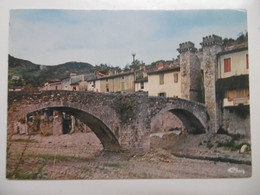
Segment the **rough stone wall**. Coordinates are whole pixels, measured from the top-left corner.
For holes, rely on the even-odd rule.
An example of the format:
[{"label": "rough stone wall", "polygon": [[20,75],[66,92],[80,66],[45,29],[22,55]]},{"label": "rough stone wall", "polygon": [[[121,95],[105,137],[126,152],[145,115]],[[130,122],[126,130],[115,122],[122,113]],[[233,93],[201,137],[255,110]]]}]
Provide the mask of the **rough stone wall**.
[{"label": "rough stone wall", "polygon": [[201,87],[202,80],[201,69],[200,61],[199,59],[195,53],[197,49],[195,48],[193,43],[191,42],[184,42],[186,43],[181,43],[179,48],[177,49],[180,53],[180,64],[181,84],[181,98],[185,99],[190,100],[201,102],[201,92],[202,94]]},{"label": "rough stone wall", "polygon": [[54,112],[56,113],[54,117],[52,129],[52,134],[55,136],[62,135],[63,133],[63,128],[62,130],[63,126],[62,128],[63,125],[62,124],[63,120],[62,115],[58,112]]},{"label": "rough stone wall", "polygon": [[[35,134],[36,133],[39,132],[40,129],[40,133],[45,136],[52,135],[53,133],[53,128],[54,130],[53,124],[54,126],[53,116],[48,116],[45,112],[44,114],[40,116],[36,115],[36,118],[35,116],[33,121],[32,121],[34,125],[33,126],[32,132],[33,130]],[[40,123],[40,127],[38,129],[38,127]],[[33,132],[30,133],[33,134]]]},{"label": "rough stone wall", "polygon": [[13,132],[11,133],[16,134],[28,134],[28,130],[27,125],[25,122],[17,121],[19,122],[15,122],[13,126]]},{"label": "rough stone wall", "polygon": [[[142,93],[128,94],[123,95],[119,94],[111,94],[87,92],[59,91],[40,91],[30,92],[23,91],[19,93],[15,92],[9,92],[8,104],[9,108],[8,115],[8,131],[12,132],[14,123],[21,118],[27,117],[27,114],[30,113],[47,108],[52,108],[57,110],[67,112],[73,114],[89,126],[101,141],[104,146],[111,150],[116,147],[117,141],[122,150],[149,150],[150,146],[149,136],[150,134],[150,129],[147,129],[146,123],[147,119],[146,108],[147,95]],[[58,114],[53,121],[53,135],[58,135],[62,134],[62,117]]]},{"label": "rough stone wall", "polygon": [[[234,134],[238,134],[250,136],[250,115],[249,110],[245,111],[243,111],[243,113],[238,113],[241,112],[241,111],[236,108],[234,109],[236,110],[225,109],[224,107],[223,112],[223,128],[228,131],[228,133]],[[242,114],[242,116],[240,115]]]},{"label": "rough stone wall", "polygon": [[147,93],[133,93],[131,94],[127,94],[119,96],[112,106],[115,110],[117,114],[120,119],[120,124],[117,126],[119,130],[117,134],[119,134],[119,141],[121,144],[122,148],[133,148],[133,150],[143,150],[147,151],[150,147],[150,129],[146,125],[149,120],[147,113]]},{"label": "rough stone wall", "polygon": [[184,100],[176,98],[164,98],[156,97],[150,98],[146,93],[114,94],[108,93],[79,92],[73,91],[22,91],[20,92],[9,92],[8,103],[8,131],[12,133],[14,124],[18,121],[27,117],[29,112],[30,113],[48,108],[58,112],[54,114],[53,123],[53,135],[59,135],[63,133],[62,124],[63,117],[61,113],[65,112],[69,115],[72,115],[84,122],[96,135],[100,140],[106,150],[114,151],[119,149],[130,151],[147,151],[150,147],[150,137],[151,121],[157,114],[169,111],[175,111],[182,116],[186,117],[189,124],[197,125],[201,128],[207,130],[207,124],[208,120],[207,111],[204,105],[197,102]]},{"label": "rough stone wall", "polygon": [[180,56],[180,65],[181,83],[181,98],[186,99],[190,99],[190,88],[191,82],[190,75],[191,77],[190,66],[190,58],[189,56],[190,52],[182,52]]},{"label": "rough stone wall", "polygon": [[201,88],[202,80],[201,67],[199,59],[195,53],[191,53],[190,58],[191,79],[190,94],[190,100],[201,102],[201,95],[202,91]]},{"label": "rough stone wall", "polygon": [[222,38],[215,35],[211,35],[213,36],[204,37],[202,42],[201,44],[203,48],[203,56],[204,78],[204,85],[205,93],[204,91],[205,99],[205,105],[207,106],[210,118],[210,124],[209,124],[211,132],[216,133],[218,130],[221,123],[220,118],[220,104],[216,98],[216,81],[218,73],[217,66],[217,54],[222,51]]}]

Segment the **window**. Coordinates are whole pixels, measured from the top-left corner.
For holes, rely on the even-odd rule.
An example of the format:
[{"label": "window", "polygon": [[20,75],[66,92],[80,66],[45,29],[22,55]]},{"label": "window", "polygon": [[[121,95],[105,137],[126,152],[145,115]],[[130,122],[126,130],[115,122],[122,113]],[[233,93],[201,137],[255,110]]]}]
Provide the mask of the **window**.
[{"label": "window", "polygon": [[125,91],[125,82],[121,82],[121,91]]},{"label": "window", "polygon": [[160,85],[164,84],[164,74],[160,74],[159,77],[159,83]]},{"label": "window", "polygon": [[122,76],[122,79],[124,79],[124,76]]},{"label": "window", "polygon": [[166,93],[164,92],[160,93],[157,95],[160,97],[166,97]]},{"label": "window", "polygon": [[141,89],[144,89],[144,82],[141,82],[140,85],[141,85]]},{"label": "window", "polygon": [[106,92],[109,92],[109,84],[106,84]]},{"label": "window", "polygon": [[178,73],[174,73],[174,83],[178,83]]},{"label": "window", "polygon": [[231,72],[231,58],[227,58],[225,59],[224,60],[224,72]]},{"label": "window", "polygon": [[246,54],[246,66],[247,70],[249,67],[249,63],[248,54]]}]

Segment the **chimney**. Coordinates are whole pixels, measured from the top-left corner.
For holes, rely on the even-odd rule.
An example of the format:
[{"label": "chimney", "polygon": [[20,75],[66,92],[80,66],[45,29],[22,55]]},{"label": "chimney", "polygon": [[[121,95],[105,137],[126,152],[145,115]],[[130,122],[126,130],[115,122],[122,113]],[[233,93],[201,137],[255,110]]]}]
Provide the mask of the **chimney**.
[{"label": "chimney", "polygon": [[164,66],[162,61],[159,61],[157,64],[157,68],[160,69],[164,68],[162,67]]},{"label": "chimney", "polygon": [[76,76],[76,73],[72,72],[70,73],[70,77],[75,76]]},{"label": "chimney", "polygon": [[109,76],[113,75],[113,71],[110,69],[108,72],[108,74]]}]

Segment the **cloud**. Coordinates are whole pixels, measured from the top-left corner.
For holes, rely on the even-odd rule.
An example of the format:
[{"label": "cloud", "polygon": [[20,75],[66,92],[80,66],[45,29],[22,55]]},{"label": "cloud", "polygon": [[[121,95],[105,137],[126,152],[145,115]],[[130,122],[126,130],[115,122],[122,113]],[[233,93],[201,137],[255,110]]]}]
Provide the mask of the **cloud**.
[{"label": "cloud", "polygon": [[68,61],[81,61],[88,62],[94,65],[104,63],[123,67],[132,61],[131,53],[136,52],[136,57],[140,60],[144,60],[147,64],[160,59],[168,60],[174,58],[178,55],[176,50],[180,42],[191,41],[195,43],[198,48],[202,37],[211,34],[218,34],[227,37],[232,37],[246,28],[245,17],[237,16],[237,12],[233,13],[225,12],[232,16],[229,23],[219,16],[221,12],[214,13],[209,11],[205,12],[196,11],[190,12],[187,11],[183,12],[179,11],[175,12],[169,11],[92,11],[44,10],[25,10],[21,10],[11,12],[10,31],[10,54],[20,58],[27,59],[39,64],[45,64],[50,65],[59,64]]}]

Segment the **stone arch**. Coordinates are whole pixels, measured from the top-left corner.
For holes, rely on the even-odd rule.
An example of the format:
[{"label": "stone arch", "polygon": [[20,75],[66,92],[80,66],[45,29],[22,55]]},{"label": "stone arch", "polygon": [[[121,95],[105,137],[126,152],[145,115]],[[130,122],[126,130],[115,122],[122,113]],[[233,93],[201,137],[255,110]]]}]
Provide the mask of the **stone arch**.
[{"label": "stone arch", "polygon": [[171,105],[166,107],[161,110],[160,111],[156,116],[154,116],[152,120],[159,114],[165,113],[166,112],[170,112],[176,116],[182,121],[183,125],[187,131],[187,132],[191,134],[195,134],[206,133],[207,131],[207,118],[206,114],[200,115],[203,112],[198,112],[194,111],[190,105],[185,105],[181,104],[177,105],[178,104],[173,104]]},{"label": "stone arch", "polygon": [[12,121],[18,120],[18,118],[24,118],[30,113],[42,110],[46,108],[65,112],[73,115],[80,119],[82,122],[86,123],[95,134],[101,142],[105,151],[119,151],[121,148],[119,143],[118,140],[109,126],[106,122],[92,112],[93,113],[89,112],[91,110],[86,110],[84,106],[78,103],[76,107],[65,102],[61,103],[62,102],[50,102],[52,103],[44,104],[32,105],[21,106],[20,109],[16,107],[15,110],[17,111],[14,113],[12,113],[12,117],[8,116],[8,118],[12,118]]}]

